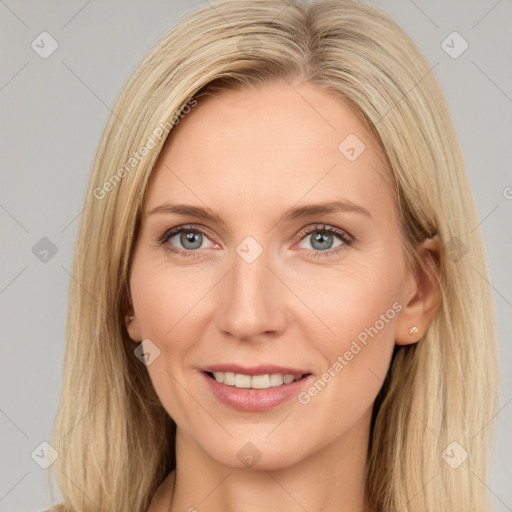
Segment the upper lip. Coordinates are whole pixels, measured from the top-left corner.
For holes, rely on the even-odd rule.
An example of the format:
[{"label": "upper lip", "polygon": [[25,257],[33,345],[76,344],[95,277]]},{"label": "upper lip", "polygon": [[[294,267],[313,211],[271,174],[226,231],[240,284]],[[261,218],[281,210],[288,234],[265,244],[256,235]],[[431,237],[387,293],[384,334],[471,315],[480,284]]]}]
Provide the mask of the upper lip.
[{"label": "upper lip", "polygon": [[276,374],[290,374],[294,376],[300,376],[311,373],[306,370],[276,365],[262,364],[248,367],[232,363],[228,363],[224,364],[219,364],[202,367],[201,369],[206,372],[230,372],[255,376],[253,375]]}]

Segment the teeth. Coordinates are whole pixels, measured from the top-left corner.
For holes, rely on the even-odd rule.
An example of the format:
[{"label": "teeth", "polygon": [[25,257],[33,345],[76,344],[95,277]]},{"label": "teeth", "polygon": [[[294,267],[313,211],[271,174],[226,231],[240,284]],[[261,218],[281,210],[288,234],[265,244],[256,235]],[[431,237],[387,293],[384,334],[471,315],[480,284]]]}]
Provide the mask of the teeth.
[{"label": "teeth", "polygon": [[250,388],[251,386],[251,376],[242,374],[235,374],[235,387],[242,388]]},{"label": "teeth", "polygon": [[[235,384],[235,374],[232,372],[224,372],[224,379],[224,381],[220,380],[220,382],[224,382],[225,384],[234,386]],[[218,372],[221,374],[223,373],[223,372]],[[215,377],[215,372],[214,375]]]},{"label": "teeth", "polygon": [[271,387],[273,387],[278,386],[283,384],[283,378],[282,374],[271,374],[269,377],[269,383]]},{"label": "teeth", "polygon": [[276,387],[284,384],[288,384],[303,377],[303,375],[295,376],[291,374],[272,374],[256,375],[252,376],[248,375],[230,372],[213,372],[213,375],[216,381],[222,383],[240,388],[265,389],[272,387]]},{"label": "teeth", "polygon": [[252,376],[251,379],[251,386],[252,388],[261,389],[265,389],[270,387],[270,377],[269,373],[264,375],[260,375]]}]

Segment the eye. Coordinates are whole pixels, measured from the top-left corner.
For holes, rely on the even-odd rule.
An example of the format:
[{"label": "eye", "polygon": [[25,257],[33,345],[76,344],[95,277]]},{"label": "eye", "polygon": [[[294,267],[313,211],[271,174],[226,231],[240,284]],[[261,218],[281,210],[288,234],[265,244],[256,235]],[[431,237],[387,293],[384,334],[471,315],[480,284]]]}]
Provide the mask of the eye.
[{"label": "eye", "polygon": [[185,256],[195,256],[195,252],[199,249],[215,246],[210,240],[210,244],[206,247],[201,247],[204,241],[209,239],[203,229],[191,226],[179,226],[165,232],[159,239],[158,242],[160,245],[165,246],[166,251],[173,253],[178,253]]},{"label": "eye", "polygon": [[[347,249],[348,246],[352,245],[355,239],[344,230],[331,226],[325,224],[321,225],[317,225],[303,229],[297,236],[301,239],[299,243],[308,242],[311,247],[300,247],[309,251],[311,257],[327,257],[336,255]],[[200,249],[210,248],[217,246],[208,237],[204,228],[189,225],[185,225],[166,230],[158,240],[158,244],[164,247],[166,251],[188,257],[195,257],[201,255]],[[209,245],[203,246],[204,241],[210,241]]]},{"label": "eye", "polygon": [[[353,243],[354,238],[345,231],[335,227],[323,224],[325,225],[317,225],[305,229],[300,232],[298,236],[301,237],[301,242],[307,242],[311,247],[301,247],[307,249],[311,249],[313,257],[319,257],[335,255],[340,253]],[[336,237],[339,241],[336,243]]]}]

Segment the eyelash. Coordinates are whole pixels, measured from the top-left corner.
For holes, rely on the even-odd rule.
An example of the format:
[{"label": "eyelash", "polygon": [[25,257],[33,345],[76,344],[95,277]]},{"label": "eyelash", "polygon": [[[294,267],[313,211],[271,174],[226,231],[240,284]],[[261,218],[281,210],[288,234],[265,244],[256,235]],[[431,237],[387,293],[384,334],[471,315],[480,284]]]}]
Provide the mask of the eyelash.
[{"label": "eyelash", "polygon": [[[355,238],[347,232],[329,225],[321,225],[317,225],[303,229],[298,233],[299,241],[311,234],[316,232],[333,234],[339,237],[343,243],[335,248],[322,251],[308,250],[313,258],[322,258],[335,256],[346,250],[347,246],[351,246],[355,242]],[[158,240],[158,244],[162,246],[168,242],[174,236],[182,232],[189,232],[200,233],[204,236],[208,237],[208,233],[202,228],[190,225],[184,225],[165,231]],[[199,250],[184,250],[166,245],[165,250],[171,253],[175,253],[187,257],[200,257]]]}]

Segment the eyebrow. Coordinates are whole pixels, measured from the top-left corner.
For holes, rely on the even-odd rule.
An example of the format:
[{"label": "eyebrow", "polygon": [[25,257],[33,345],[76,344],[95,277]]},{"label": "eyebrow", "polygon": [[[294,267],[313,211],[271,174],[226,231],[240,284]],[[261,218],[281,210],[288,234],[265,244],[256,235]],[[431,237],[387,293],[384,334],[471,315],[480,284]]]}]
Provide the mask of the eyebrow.
[{"label": "eyebrow", "polygon": [[[321,203],[317,203],[291,207],[282,214],[278,222],[286,221],[320,214],[342,212],[350,212],[359,213],[371,218],[373,218],[367,209],[348,200],[343,199]],[[188,215],[204,220],[226,225],[224,221],[210,209],[190,205],[167,202],[153,208],[147,212],[147,216],[159,213],[170,213]]]}]

